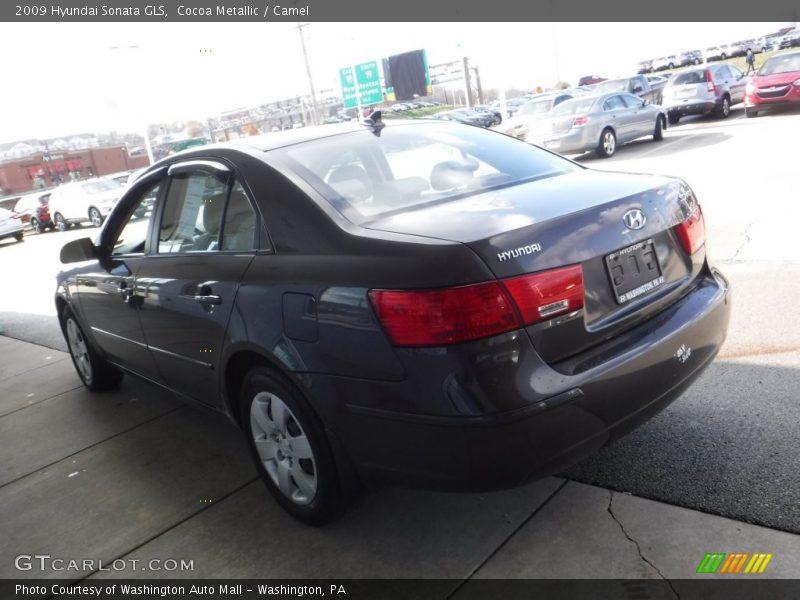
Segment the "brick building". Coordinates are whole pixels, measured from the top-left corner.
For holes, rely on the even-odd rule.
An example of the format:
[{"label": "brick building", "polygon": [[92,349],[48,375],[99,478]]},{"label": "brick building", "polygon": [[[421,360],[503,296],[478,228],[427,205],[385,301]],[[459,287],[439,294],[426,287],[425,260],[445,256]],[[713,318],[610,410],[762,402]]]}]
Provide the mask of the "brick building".
[{"label": "brick building", "polygon": [[117,172],[141,168],[150,165],[146,155],[130,156],[125,146],[116,146],[73,150],[38,152],[25,157],[6,160],[0,163],[0,195],[24,193],[34,189],[48,187],[73,180],[105,175]]}]

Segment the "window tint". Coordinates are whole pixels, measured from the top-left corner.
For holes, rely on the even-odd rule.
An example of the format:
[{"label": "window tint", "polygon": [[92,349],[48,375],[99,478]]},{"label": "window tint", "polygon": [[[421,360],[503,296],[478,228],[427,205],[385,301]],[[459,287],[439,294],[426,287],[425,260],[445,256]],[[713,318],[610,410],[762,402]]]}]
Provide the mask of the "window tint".
[{"label": "window tint", "polygon": [[706,70],[697,70],[695,71],[690,71],[681,73],[675,76],[671,81],[672,85],[697,84],[706,82]]},{"label": "window tint", "polygon": [[604,102],[603,107],[605,111],[609,111],[621,109],[625,109],[626,107],[621,97],[617,95],[609,98]]},{"label": "window tint", "polygon": [[735,79],[738,78],[743,75],[742,71],[736,67],[732,65],[727,65],[727,67],[730,72],[731,77]]},{"label": "window tint", "polygon": [[188,252],[202,252],[219,250],[219,236],[221,228],[227,188],[223,182],[211,175],[204,173],[193,173],[173,177],[168,190],[159,230],[158,253]]},{"label": "window tint", "polygon": [[135,204],[127,220],[122,227],[112,247],[112,255],[135,254],[143,253],[145,248],[145,242],[151,218],[161,187],[160,182],[146,189]]},{"label": "window tint", "polygon": [[278,152],[335,207],[357,224],[375,216],[433,202],[439,202],[482,192],[488,189],[515,185],[536,179],[555,176],[578,169],[568,161],[515,139],[478,128],[442,123],[423,123],[386,128],[379,135],[366,131],[320,139],[288,147]]},{"label": "window tint", "polygon": [[221,249],[229,251],[248,251],[255,248],[256,215],[241,185],[237,181],[231,189],[222,230],[223,236]]}]

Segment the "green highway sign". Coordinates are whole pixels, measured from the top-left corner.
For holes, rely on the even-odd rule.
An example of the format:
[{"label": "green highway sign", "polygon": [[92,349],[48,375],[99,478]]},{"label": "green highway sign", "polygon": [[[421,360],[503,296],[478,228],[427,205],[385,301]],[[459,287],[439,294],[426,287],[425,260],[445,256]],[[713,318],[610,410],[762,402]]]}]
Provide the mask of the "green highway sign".
[{"label": "green highway sign", "polygon": [[[363,63],[355,66],[356,76],[361,105],[366,106],[383,102],[384,97],[379,74],[377,61]],[[340,69],[340,79],[345,109],[357,107],[356,88],[353,78],[353,67],[345,67]]]}]

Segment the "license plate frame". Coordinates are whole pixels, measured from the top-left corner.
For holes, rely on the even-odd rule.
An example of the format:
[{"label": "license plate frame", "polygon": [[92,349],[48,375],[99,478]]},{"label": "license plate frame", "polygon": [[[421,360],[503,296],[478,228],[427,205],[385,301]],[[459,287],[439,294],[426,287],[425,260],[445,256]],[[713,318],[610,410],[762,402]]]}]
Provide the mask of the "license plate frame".
[{"label": "license plate frame", "polygon": [[665,280],[658,258],[654,239],[650,238],[617,250],[605,256],[604,261],[615,300],[620,305],[625,304],[635,299],[648,294],[663,284]]}]

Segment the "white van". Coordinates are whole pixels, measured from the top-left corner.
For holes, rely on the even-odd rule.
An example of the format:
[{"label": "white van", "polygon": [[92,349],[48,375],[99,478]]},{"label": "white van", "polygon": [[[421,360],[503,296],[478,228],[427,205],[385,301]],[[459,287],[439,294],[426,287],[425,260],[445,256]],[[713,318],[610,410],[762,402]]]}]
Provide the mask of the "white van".
[{"label": "white van", "polygon": [[124,186],[112,179],[93,179],[65,184],[52,191],[49,202],[50,213],[59,230],[66,231],[73,224],[85,222],[90,222],[95,226],[100,227],[104,220],[124,190]]}]

